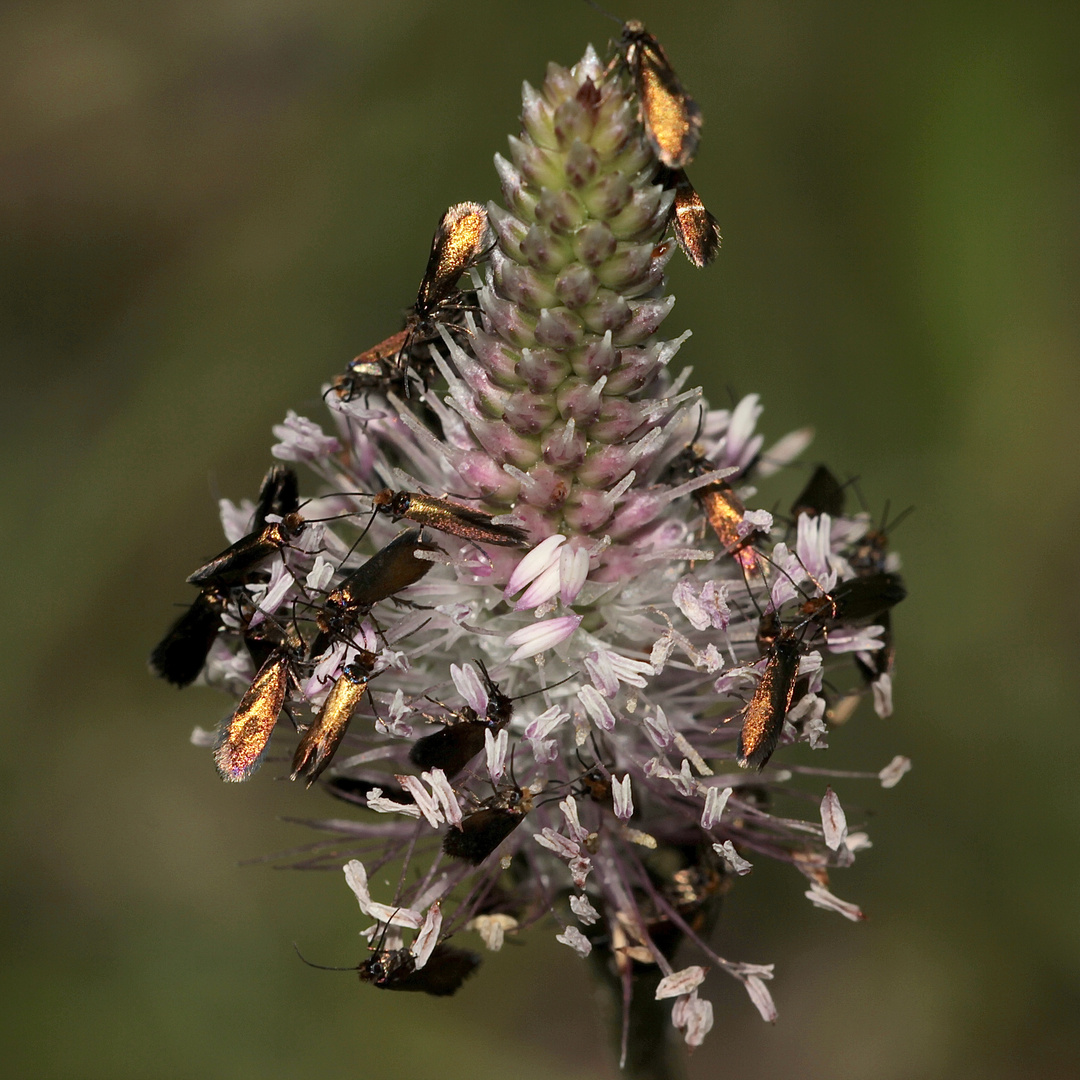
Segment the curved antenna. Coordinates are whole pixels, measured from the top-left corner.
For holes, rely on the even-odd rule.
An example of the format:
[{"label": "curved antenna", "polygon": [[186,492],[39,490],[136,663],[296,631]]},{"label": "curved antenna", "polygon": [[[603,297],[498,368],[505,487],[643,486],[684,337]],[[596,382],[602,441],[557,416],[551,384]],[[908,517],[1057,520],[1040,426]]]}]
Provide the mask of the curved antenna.
[{"label": "curved antenna", "polygon": [[620,25],[620,27],[625,25],[625,22],[604,8],[594,0],[585,0],[586,4],[605,17],[610,19]]},{"label": "curved antenna", "polygon": [[297,943],[293,942],[293,946],[298,956],[305,965],[319,970],[336,971],[359,971],[361,965],[349,967],[343,967],[322,965],[312,962],[305,958],[301,952]]}]

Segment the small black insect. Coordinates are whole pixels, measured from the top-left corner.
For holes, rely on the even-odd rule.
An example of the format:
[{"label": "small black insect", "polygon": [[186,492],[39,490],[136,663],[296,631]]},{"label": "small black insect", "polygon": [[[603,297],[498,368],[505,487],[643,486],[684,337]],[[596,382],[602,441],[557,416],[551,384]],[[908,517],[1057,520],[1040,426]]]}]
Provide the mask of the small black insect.
[{"label": "small black insect", "polygon": [[443,944],[435,946],[425,966],[417,970],[415,958],[408,949],[382,950],[360,965],[358,970],[361,981],[370,983],[380,989],[410,992],[421,992],[436,996],[451,996],[458,990],[464,981],[480,965],[480,957],[473,952]]},{"label": "small black insect", "polygon": [[458,289],[457,284],[462,275],[484,257],[488,232],[486,210],[477,203],[465,202],[449,207],[441,217],[433,238],[427,266],[412,307],[407,315],[404,328],[359,355],[351,362],[347,371],[335,379],[333,388],[341,399],[349,400],[366,390],[385,391],[408,388],[408,371],[415,370],[425,384],[433,373],[433,362],[419,355],[419,347],[438,339],[438,326],[461,327],[463,313],[475,302],[475,293]]},{"label": "small black insect", "polygon": [[443,851],[450,856],[463,859],[475,865],[482,863],[521,823],[534,804],[532,793],[513,784],[505,787],[481,803],[481,808],[463,818],[460,829],[452,828],[444,838]]},{"label": "small black insect", "polygon": [[185,613],[180,616],[150,655],[149,666],[154,673],[180,688],[192,683],[202,670],[209,652],[222,626],[221,617],[227,602],[226,593],[214,587],[208,587],[203,590]]},{"label": "small black insect", "polygon": [[263,560],[277,552],[297,538],[304,531],[305,523],[300,514],[294,512],[288,514],[279,522],[264,525],[262,529],[249,533],[191,574],[187,579],[190,584],[228,586],[246,583],[252,573]]},{"label": "small black insect", "polygon": [[274,465],[267,472],[262,482],[251,525],[251,532],[260,533],[267,525],[267,516],[272,514],[282,518],[294,513],[299,509],[299,484],[297,474],[290,466]]},{"label": "small black insect", "polygon": [[[317,621],[324,634],[343,631],[368,614],[375,604],[390,597],[420,580],[433,567],[431,561],[414,557],[418,551],[439,551],[438,546],[424,541],[421,529],[411,529],[401,533],[345,578],[326,598],[323,609],[318,614]],[[320,644],[325,648],[325,642],[317,642],[313,649],[313,656],[322,651]]]},{"label": "small black insect", "polygon": [[810,516],[825,514],[835,518],[843,514],[845,506],[845,488],[825,465],[819,465],[814,472],[803,490],[795,500],[791,509],[791,517],[796,520],[804,513]]},{"label": "small black insect", "polygon": [[506,726],[512,717],[514,699],[507,696],[491,678],[483,662],[477,659],[488,697],[488,703],[484,717],[480,717],[470,706],[466,706],[455,714],[457,719],[440,730],[419,739],[413,746],[409,755],[410,761],[420,769],[440,768],[451,778],[460,773],[485,747],[485,731],[497,732]]},{"label": "small black insect", "polygon": [[417,969],[416,958],[409,948],[389,949],[378,948],[372,956],[355,967],[332,967],[311,963],[298,953],[305,964],[321,970],[340,971],[356,971],[361,981],[370,983],[379,989],[408,992],[421,992],[436,996],[450,996],[458,990],[464,981],[480,964],[480,957],[472,952],[440,943],[435,946],[423,967]]}]

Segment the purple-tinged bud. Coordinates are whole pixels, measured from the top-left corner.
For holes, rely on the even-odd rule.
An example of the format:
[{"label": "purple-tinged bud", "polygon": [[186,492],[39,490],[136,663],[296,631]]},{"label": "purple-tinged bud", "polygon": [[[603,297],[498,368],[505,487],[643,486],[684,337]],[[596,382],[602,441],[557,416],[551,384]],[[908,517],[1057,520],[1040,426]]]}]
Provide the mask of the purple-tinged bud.
[{"label": "purple-tinged bud", "polygon": [[536,225],[532,225],[521,244],[522,251],[531,266],[539,270],[557,274],[573,257],[572,245],[562,238],[558,237]]},{"label": "purple-tinged bud", "polygon": [[519,482],[521,486],[519,497],[535,508],[553,513],[561,507],[568,496],[570,488],[568,478],[557,470],[542,462],[535,465],[527,473],[510,466],[505,467]]},{"label": "purple-tinged bud", "polygon": [[522,244],[528,229],[524,223],[494,202],[487,203],[488,221],[495,233],[500,247],[504,254],[518,262],[525,263],[527,259],[522,249]]},{"label": "purple-tinged bud", "polygon": [[557,394],[558,412],[565,419],[574,419],[578,425],[588,428],[599,416],[602,403],[602,393],[607,380],[604,376],[594,384],[590,384],[571,376],[563,383]]},{"label": "purple-tinged bud", "polygon": [[[620,172],[613,172],[606,175],[588,191],[582,193],[582,200],[592,216],[603,219],[612,219],[631,206],[635,197],[635,192],[629,179]],[[609,221],[616,236],[620,236],[620,229],[614,227],[613,222]]]},{"label": "purple-tinged bud", "polygon": [[537,655],[550,649],[565,641],[573,635],[582,622],[582,616],[570,615],[536,622],[510,634],[506,639],[506,644],[515,647],[516,651],[508,658],[510,663]]},{"label": "purple-tinged bud", "polygon": [[523,435],[536,435],[548,428],[558,415],[555,402],[550,394],[536,394],[520,389],[508,399],[502,411],[502,418],[516,433]]},{"label": "purple-tinged bud", "polygon": [[553,127],[559,150],[565,151],[573,145],[585,146],[592,133],[594,116],[593,110],[584,105],[577,95],[561,102],[553,113]]},{"label": "purple-tinged bud", "polygon": [[607,223],[618,240],[633,240],[646,239],[656,234],[661,224],[666,221],[674,198],[673,193],[663,191],[656,185],[635,190],[629,203],[620,209],[618,213],[609,219]]},{"label": "purple-tinged bud", "polygon": [[559,303],[559,298],[548,282],[547,276],[527,265],[522,265],[505,256],[497,247],[491,253],[492,272],[496,289],[499,295],[508,301],[523,306],[534,313]]},{"label": "purple-tinged bud", "polygon": [[631,322],[633,310],[628,302],[623,296],[606,289],[600,289],[592,303],[583,308],[580,313],[588,329],[594,334],[603,334],[609,331],[620,332]]},{"label": "purple-tinged bud", "polygon": [[590,383],[610,373],[619,361],[619,355],[613,346],[611,331],[606,331],[603,337],[597,338],[590,342],[584,351],[575,356],[573,363],[574,373]]},{"label": "purple-tinged bud", "polygon": [[549,229],[557,236],[571,236],[586,219],[587,215],[584,206],[572,192],[564,190],[544,190],[536,206],[535,215],[537,223]]},{"label": "purple-tinged bud", "polygon": [[588,444],[586,437],[577,427],[575,421],[571,420],[564,424],[555,423],[542,441],[542,449],[543,459],[552,466],[568,470],[577,468],[585,460]]},{"label": "purple-tinged bud", "polygon": [[585,460],[578,470],[577,479],[591,488],[606,488],[620,481],[634,466],[641,456],[637,443],[628,445],[598,445],[590,446]]},{"label": "purple-tinged bud", "polygon": [[505,158],[497,152],[493,158],[504,198],[516,216],[523,220],[531,220],[534,214],[538,196],[528,189],[519,171]]},{"label": "purple-tinged bud", "polygon": [[603,221],[592,220],[585,224],[573,238],[573,251],[576,258],[586,265],[594,268],[602,266],[616,251],[617,241],[609,226]]},{"label": "purple-tinged bud", "polygon": [[584,330],[581,319],[574,313],[563,307],[552,307],[543,309],[535,326],[534,335],[536,343],[558,349],[568,349],[581,343]]},{"label": "purple-tinged bud", "polygon": [[579,83],[572,72],[566,68],[552,62],[547,65],[543,87],[543,94],[552,105],[556,106],[564,100],[575,96],[579,88]]},{"label": "purple-tinged bud", "polygon": [[611,163],[623,152],[635,133],[637,122],[632,109],[625,99],[609,93],[601,102],[591,144],[605,166],[610,167]]},{"label": "purple-tinged bud", "polygon": [[614,501],[608,492],[577,486],[571,493],[563,512],[565,521],[577,532],[585,534],[592,534],[603,528],[613,515]]},{"label": "purple-tinged bud", "polygon": [[597,269],[597,275],[604,286],[616,291],[621,291],[627,287],[635,285],[647,276],[653,261],[654,244],[652,242],[638,243],[620,242],[615,253]]},{"label": "purple-tinged bud", "polygon": [[583,189],[594,181],[600,170],[600,162],[597,153],[589,146],[580,141],[576,141],[571,147],[565,162],[566,178],[573,187]]},{"label": "purple-tinged bud", "polygon": [[501,339],[477,329],[470,340],[471,349],[476,358],[488,368],[494,382],[509,389],[521,386],[522,378],[518,373],[519,353]]},{"label": "purple-tinged bud", "polygon": [[631,492],[606,528],[613,541],[620,541],[630,538],[641,529],[655,520],[657,516],[665,510],[669,501],[661,495],[646,490]]},{"label": "purple-tinged bud", "polygon": [[498,296],[492,287],[485,286],[480,292],[481,302],[484,308],[484,312],[492,330],[506,340],[519,347],[535,345],[536,340],[534,332],[535,319],[516,305]]},{"label": "purple-tinged bud", "polygon": [[637,431],[647,421],[650,410],[650,402],[633,402],[623,398],[612,398],[605,400],[599,416],[589,429],[589,436],[592,440],[602,443],[616,443],[624,441]]},{"label": "purple-tinged bud", "polygon": [[632,317],[615,331],[615,341],[618,346],[623,347],[641,344],[656,332],[675,304],[675,296],[667,296],[658,298],[629,302]]},{"label": "purple-tinged bud", "polygon": [[560,154],[555,151],[527,143],[511,135],[508,140],[512,160],[525,182],[532,187],[542,189],[547,188],[558,189],[562,185],[564,178]]},{"label": "purple-tinged bud", "polygon": [[545,393],[549,394],[559,386],[570,372],[570,361],[565,354],[552,349],[534,349],[524,348],[521,353],[521,357],[517,364],[516,373],[532,392],[538,394]]},{"label": "purple-tinged bud", "polygon": [[571,263],[561,271],[555,283],[554,292],[560,302],[570,309],[581,308],[593,299],[599,287],[599,282],[595,274],[587,267],[577,263]]},{"label": "purple-tinged bud", "polygon": [[483,498],[501,505],[512,505],[518,494],[519,485],[512,477],[508,476],[489,454],[479,450],[457,452],[453,457],[455,469],[465,482]]},{"label": "purple-tinged bud", "polygon": [[522,89],[522,125],[529,138],[538,145],[547,149],[557,149],[557,143],[554,130],[552,109],[540,93],[525,80]]},{"label": "purple-tinged bud", "polygon": [[539,449],[534,441],[519,435],[500,421],[488,421],[477,418],[470,418],[469,425],[474,436],[488,453],[502,462],[508,462],[526,470],[537,461],[539,456]]}]

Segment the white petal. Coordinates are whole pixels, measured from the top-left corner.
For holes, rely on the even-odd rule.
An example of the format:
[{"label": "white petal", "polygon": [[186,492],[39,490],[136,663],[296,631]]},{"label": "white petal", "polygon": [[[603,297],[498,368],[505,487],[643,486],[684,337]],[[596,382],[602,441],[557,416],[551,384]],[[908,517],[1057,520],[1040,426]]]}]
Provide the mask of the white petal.
[{"label": "white petal", "polygon": [[752,871],[752,864],[737,853],[732,842],[728,840],[721,844],[716,842],[712,845],[715,852],[723,858],[740,877]]},{"label": "white petal", "polygon": [[588,577],[590,557],[588,549],[584,547],[563,547],[560,556],[560,599],[564,605],[569,606],[576,600]]},{"label": "white petal", "polygon": [[902,777],[913,767],[909,758],[902,756],[896,756],[888,765],[879,772],[878,777],[883,788],[891,788],[897,785]]},{"label": "white petal", "polygon": [[430,906],[419,933],[410,947],[409,952],[415,959],[415,966],[418,971],[425,966],[438,941],[442,923],[441,905],[437,902]]},{"label": "white petal", "polygon": [[672,1019],[676,1027],[684,1030],[684,1040],[689,1047],[694,1048],[700,1045],[713,1025],[713,1011],[711,1002],[697,997],[695,992],[687,997],[679,999],[673,1008]]},{"label": "white petal", "polygon": [[569,835],[574,842],[579,845],[588,837],[588,831],[581,825],[576,800],[573,795],[569,795],[559,802],[558,806],[566,822]]},{"label": "white petal", "polygon": [[751,1000],[764,1020],[772,1024],[777,1020],[778,1014],[770,992],[760,977],[752,975],[745,978],[744,983]]},{"label": "white petal", "polygon": [[720,788],[713,785],[706,790],[705,805],[701,820],[701,827],[707,830],[712,828],[720,819],[728,800],[733,792],[731,787]]},{"label": "white petal", "polygon": [[842,900],[814,881],[809,890],[804,894],[814,905],[824,909],[835,911],[851,921],[859,921],[864,920],[865,916],[857,905]]},{"label": "white petal", "polygon": [[515,611],[530,610],[540,606],[559,594],[561,585],[560,564],[556,561],[539,574],[531,583],[514,606]]},{"label": "white petal", "polygon": [[847,826],[846,817],[839,799],[829,785],[820,805],[820,812],[826,846],[833,850],[838,850],[845,840],[847,835]]},{"label": "white petal", "polygon": [[469,706],[474,709],[479,716],[485,716],[488,704],[488,695],[485,687],[475,668],[467,663],[460,666],[454,664],[450,664],[450,673],[456,689]]},{"label": "white petal", "polygon": [[891,716],[893,711],[892,690],[892,681],[890,673],[886,672],[878,676],[872,684],[872,689],[875,713],[881,718],[887,718]]},{"label": "white petal", "polygon": [[497,786],[504,775],[508,750],[508,733],[506,729],[500,730],[497,736],[493,736],[490,729],[484,729],[485,743],[486,763],[492,784]]},{"label": "white petal", "polygon": [[534,656],[551,648],[570,637],[576,631],[582,620],[582,616],[573,615],[559,617],[534,623],[516,631],[506,638],[506,643],[517,648],[508,661],[513,662]]},{"label": "white petal", "polygon": [[559,534],[555,534],[544,539],[525,555],[512,573],[504,591],[504,597],[508,599],[523,588],[552,564],[558,562],[558,548],[566,541],[566,537]]},{"label": "white petal", "polygon": [[422,778],[432,787],[432,793],[448,823],[459,827],[462,820],[462,812],[455,793],[447,778],[443,769],[435,768],[428,772],[422,773]]},{"label": "white petal", "polygon": [[590,717],[602,731],[611,732],[615,726],[615,717],[606,701],[593,685],[586,685],[579,690],[577,695],[578,699]]},{"label": "white petal", "polygon": [[443,818],[435,799],[425,788],[419,778],[411,775],[397,775],[397,779],[401,785],[413,798],[423,815],[432,826],[436,828],[443,822]]},{"label": "white petal", "polygon": [[571,859],[578,855],[580,846],[550,827],[546,827],[534,835],[534,839],[542,846],[554,852],[564,859]]},{"label": "white petal", "polygon": [[582,894],[571,896],[569,901],[570,907],[575,916],[585,925],[592,925],[599,921],[600,916],[586,896]]},{"label": "white petal", "polygon": [[630,775],[626,774],[621,781],[613,777],[612,782],[612,790],[615,816],[625,822],[632,817],[634,809],[631,786]]},{"label": "white petal", "polygon": [[573,926],[567,926],[563,933],[556,936],[556,940],[574,949],[583,958],[589,955],[592,948],[591,944],[578,928]]},{"label": "white petal", "polygon": [[692,965],[664,977],[657,986],[655,993],[655,1000],[681,996],[688,994],[703,982],[707,973],[707,969],[698,965]]},{"label": "white petal", "polygon": [[383,797],[381,788],[375,787],[368,794],[366,800],[367,807],[379,813],[398,813],[413,817],[418,819],[421,815],[420,808],[414,804],[405,804]]},{"label": "white petal", "polygon": [[363,913],[383,923],[406,927],[417,928],[421,925],[423,919],[420,913],[404,907],[394,908],[371,901],[365,868],[359,860],[352,860],[343,867],[347,883],[356,896],[360,907]]}]

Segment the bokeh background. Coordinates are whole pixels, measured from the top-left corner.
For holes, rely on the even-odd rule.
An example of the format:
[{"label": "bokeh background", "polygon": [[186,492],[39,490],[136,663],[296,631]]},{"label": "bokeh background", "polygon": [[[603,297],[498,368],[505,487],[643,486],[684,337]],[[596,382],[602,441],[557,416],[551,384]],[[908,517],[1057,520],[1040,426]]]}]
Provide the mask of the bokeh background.
[{"label": "bokeh background", "polygon": [[[613,1076],[585,972],[546,932],[501,953],[452,1001],[387,994],[300,965],[290,943],[331,964],[359,959],[357,907],[340,878],[237,864],[311,838],[281,817],[330,808],[264,772],[247,787],[225,787],[187,735],[227,710],[212,690],[178,692],[147,675],[144,658],[188,594],[183,576],[222,545],[214,498],[252,495],[269,460],[270,428],[290,406],[319,418],[319,384],[391,329],[415,290],[435,222],[448,203],[498,194],[490,157],[517,128],[519,84],[617,30],[580,1],[398,0],[8,0],[0,13],[0,229],[5,729],[2,759],[4,1073],[29,1078],[291,1077],[470,1080],[526,1075],[564,1080]],[[1080,135],[1080,7],[1036,0],[938,0],[910,3],[640,0],[629,10],[657,33],[707,118],[692,178],[724,228],[724,252],[707,273],[672,262],[677,308],[666,326],[695,332],[682,354],[715,399],[759,390],[771,436],[811,421],[819,433],[810,457],[859,477],[870,509],[917,507],[893,539],[904,555],[911,597],[895,614],[900,649],[896,716],[883,723],[867,708],[833,738],[832,765],[876,768],[906,752],[916,768],[893,792],[842,784],[840,794],[868,815],[875,846],[835,886],[872,916],[860,926],[809,906],[796,876],[762,865],[732,893],[716,940],[726,956],[777,964],[778,1025],[763,1025],[738,986],[717,973],[707,983],[718,1025],[689,1068],[693,1077],[901,1080],[1080,1076],[1080,713],[1077,694]],[[768,500],[790,496],[799,475],[766,490]]]}]

